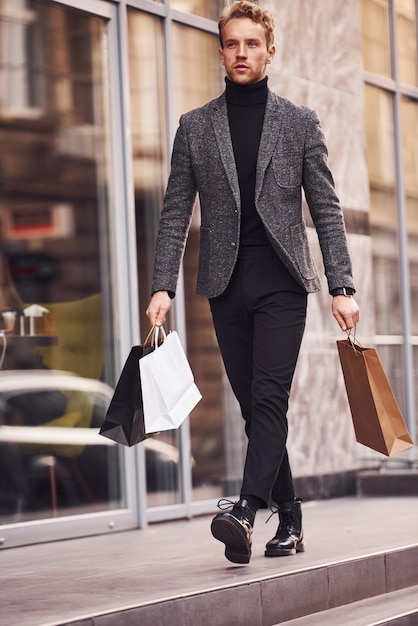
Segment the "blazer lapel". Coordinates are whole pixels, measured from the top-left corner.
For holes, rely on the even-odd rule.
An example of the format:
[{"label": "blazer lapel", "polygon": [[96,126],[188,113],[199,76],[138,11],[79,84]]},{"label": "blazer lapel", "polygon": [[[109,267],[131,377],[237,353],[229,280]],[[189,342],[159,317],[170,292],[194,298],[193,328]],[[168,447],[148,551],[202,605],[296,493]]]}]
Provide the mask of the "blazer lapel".
[{"label": "blazer lapel", "polygon": [[237,206],[240,207],[240,192],[239,183],[232,143],[230,132],[225,94],[224,92],[218,99],[214,101],[212,111],[212,122],[221,160]]},{"label": "blazer lapel", "polygon": [[280,105],[280,101],[276,98],[275,94],[269,90],[266,106],[263,128],[260,141],[258,156],[256,177],[255,198],[257,202],[262,187],[265,171],[275,150],[278,138],[280,133],[282,122],[282,114]]}]

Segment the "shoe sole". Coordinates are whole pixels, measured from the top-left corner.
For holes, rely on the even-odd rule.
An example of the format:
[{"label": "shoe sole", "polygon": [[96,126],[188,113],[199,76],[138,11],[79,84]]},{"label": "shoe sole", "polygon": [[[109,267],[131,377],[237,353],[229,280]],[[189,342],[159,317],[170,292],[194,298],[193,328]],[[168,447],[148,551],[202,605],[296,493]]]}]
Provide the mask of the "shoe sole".
[{"label": "shoe sole", "polygon": [[289,556],[294,555],[298,553],[304,552],[304,544],[302,543],[298,543],[295,548],[289,549],[278,549],[274,550],[274,549],[265,551],[265,557],[270,557]]},{"label": "shoe sole", "polygon": [[212,522],[211,527],[211,531],[214,538],[225,544],[225,555],[228,560],[234,563],[241,564],[245,564],[249,563],[251,555],[251,547],[248,542],[245,531],[231,515],[231,519],[224,517],[220,519],[215,518]]}]

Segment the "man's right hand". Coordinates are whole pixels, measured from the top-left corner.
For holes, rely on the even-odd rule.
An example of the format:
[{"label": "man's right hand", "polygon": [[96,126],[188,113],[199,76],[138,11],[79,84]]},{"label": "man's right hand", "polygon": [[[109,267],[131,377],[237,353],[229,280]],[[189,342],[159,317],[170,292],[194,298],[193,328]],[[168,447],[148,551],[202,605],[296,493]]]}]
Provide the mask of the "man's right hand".
[{"label": "man's right hand", "polygon": [[147,309],[146,313],[152,325],[161,326],[165,323],[166,319],[166,315],[170,309],[172,301],[167,291],[158,291],[153,294]]}]

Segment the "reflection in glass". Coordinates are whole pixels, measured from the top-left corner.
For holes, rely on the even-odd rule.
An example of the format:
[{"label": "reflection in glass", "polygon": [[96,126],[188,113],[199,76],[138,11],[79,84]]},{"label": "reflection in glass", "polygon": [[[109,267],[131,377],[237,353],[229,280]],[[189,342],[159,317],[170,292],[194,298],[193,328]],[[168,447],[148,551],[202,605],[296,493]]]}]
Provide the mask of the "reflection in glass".
[{"label": "reflection in glass", "polygon": [[362,36],[362,49],[364,66],[367,71],[389,77],[391,76],[390,43],[389,25],[388,0],[361,0]]},{"label": "reflection in glass", "polygon": [[371,201],[370,219],[372,235],[371,239],[373,248],[376,320],[378,334],[393,335],[402,333],[400,308],[397,217],[394,153],[394,136],[392,98],[387,92],[366,85],[366,105],[367,159],[369,174]]},{"label": "reflection in glass", "polygon": [[217,20],[223,9],[229,2],[226,0],[170,0],[170,4],[171,8],[182,11],[183,12],[190,13],[213,20]]},{"label": "reflection in glass", "polygon": [[[367,145],[367,161],[369,173],[370,197],[370,219],[373,260],[373,273],[374,301],[376,321],[376,331],[378,335],[402,335],[402,326],[398,234],[394,148],[393,105],[392,97],[389,93],[366,84],[365,91],[365,102]],[[402,378],[402,363],[399,346],[389,345],[378,347],[384,367],[402,410],[404,406],[404,394]]]},{"label": "reflection in glass", "polygon": [[[164,67],[164,52],[163,23],[159,18],[132,9],[128,11],[128,30],[131,130],[135,204],[140,306],[145,307],[150,295],[155,240],[168,170],[167,164],[166,85]],[[141,335],[145,338],[149,331],[148,320],[145,315],[141,315]]]},{"label": "reflection in glass", "polygon": [[[195,500],[236,494],[240,484],[245,450],[242,420],[238,406],[227,380],[217,344],[207,300],[195,295],[200,218],[197,206],[190,230],[183,266],[185,289],[187,342],[188,354],[197,383],[204,397],[193,411],[190,418],[191,442],[193,460],[192,467],[193,495]],[[177,116],[186,111],[201,105],[220,94],[223,89],[221,67],[217,50],[218,46],[217,37],[176,24],[173,31],[174,53],[175,108]],[[236,434],[242,432],[242,439]]]},{"label": "reflection in glass", "polygon": [[397,39],[397,59],[400,82],[412,86],[418,86],[418,56],[417,39],[418,27],[416,21],[416,4],[415,0],[395,0],[396,17]]},{"label": "reflection in glass", "polygon": [[180,24],[173,23],[173,51],[175,103],[176,119],[183,113],[191,109],[202,105],[212,98],[220,94],[222,87],[221,82],[220,63],[218,50],[219,44],[216,36]]},{"label": "reflection in glass", "polygon": [[[0,151],[2,182],[0,212],[0,324],[9,331],[0,338],[0,438],[2,470],[0,474],[0,517],[9,521],[91,512],[124,506],[119,450],[96,437],[111,390],[105,381],[113,380],[111,297],[109,274],[109,242],[107,220],[109,188],[107,155],[108,129],[104,59],[107,46],[105,21],[38,0],[14,0],[0,3],[1,67]],[[66,372],[62,377],[52,374],[55,369]]]},{"label": "reflection in glass", "polygon": [[401,101],[401,116],[403,159],[403,167],[406,197],[409,269],[412,322],[412,333],[418,336],[418,134],[410,130],[418,128],[418,103],[405,97]]},{"label": "reflection in glass", "polygon": [[46,370],[35,370],[28,374],[22,371],[4,372],[0,379],[0,465],[1,469],[0,492],[0,512],[2,523],[7,523],[78,514],[117,507],[121,501],[120,482],[117,478],[120,470],[120,460],[117,447],[97,436],[112,394],[112,389],[104,383]]},{"label": "reflection in glass", "polygon": [[[139,303],[141,314],[141,336],[145,338],[149,330],[149,323],[144,311],[150,296],[155,239],[167,176],[167,172],[166,85],[164,69],[164,53],[163,22],[158,18],[132,9],[128,11],[128,32],[131,118],[136,226],[139,287]],[[177,431],[170,431],[148,440],[146,447],[146,470],[148,506],[159,506],[178,503],[180,499],[178,437]],[[170,328],[170,317],[167,321],[167,328]]]},{"label": "reflection in glass", "polygon": [[[407,250],[408,258],[409,279],[411,310],[411,330],[413,337],[413,342],[417,345],[418,331],[418,134],[416,130],[418,126],[418,102],[402,96],[401,101],[402,160],[404,179],[406,211],[406,230],[408,237],[408,246]],[[413,358],[415,377],[414,383],[415,399],[415,406],[418,406],[418,382],[417,378],[418,366],[418,353],[416,345],[413,349]],[[414,431],[418,433],[418,415]]]},{"label": "reflection in glass", "polygon": [[[412,349],[413,350],[412,355],[413,355],[414,371],[413,381],[415,393],[415,406],[418,406],[418,345],[416,344],[415,344]],[[417,418],[415,426],[415,432],[418,432],[418,415]],[[415,439],[415,444],[417,443]]]}]

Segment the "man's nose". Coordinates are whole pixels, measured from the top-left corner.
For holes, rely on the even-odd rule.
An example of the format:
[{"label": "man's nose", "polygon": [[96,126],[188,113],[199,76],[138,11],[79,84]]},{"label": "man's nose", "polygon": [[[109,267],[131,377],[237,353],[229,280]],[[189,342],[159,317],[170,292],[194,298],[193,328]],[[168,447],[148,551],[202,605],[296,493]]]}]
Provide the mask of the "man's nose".
[{"label": "man's nose", "polygon": [[239,45],[238,45],[236,54],[238,58],[239,57],[242,58],[247,56],[246,48],[245,44],[241,44]]}]

